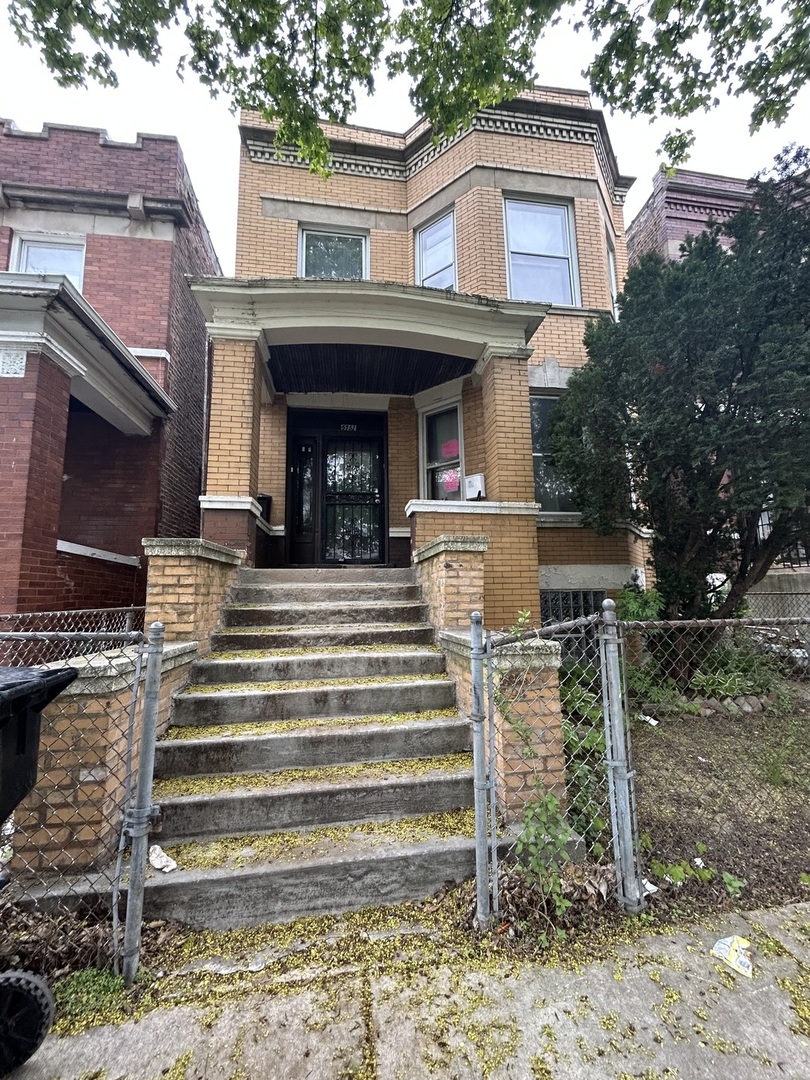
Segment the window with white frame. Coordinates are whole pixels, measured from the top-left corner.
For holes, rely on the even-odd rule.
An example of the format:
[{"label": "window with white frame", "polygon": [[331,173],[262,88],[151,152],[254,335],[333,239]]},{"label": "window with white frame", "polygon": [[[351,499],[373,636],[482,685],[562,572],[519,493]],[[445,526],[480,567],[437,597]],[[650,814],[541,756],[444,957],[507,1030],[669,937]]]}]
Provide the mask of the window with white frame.
[{"label": "window with white frame", "polygon": [[456,289],[454,215],[452,211],[416,232],[416,247],[417,283],[421,286],[444,289]]},{"label": "window with white frame", "polygon": [[341,232],[305,228],[300,231],[299,273],[303,278],[326,279],[363,279],[368,277],[368,236],[359,233]]},{"label": "window with white frame", "polygon": [[433,500],[461,500],[462,496],[461,484],[462,474],[460,443],[459,409],[455,405],[437,412],[427,414],[424,419],[425,477],[425,493],[427,498]]},{"label": "window with white frame", "polygon": [[64,239],[58,237],[26,238],[22,237],[17,240],[15,252],[12,257],[12,268],[18,272],[36,274],[61,274],[67,277],[77,289],[82,289],[85,252],[84,242]]},{"label": "window with white frame", "polygon": [[568,204],[527,201],[508,199],[506,203],[506,224],[508,259],[509,297],[516,300],[537,301],[563,305],[574,305],[579,303],[573,235],[572,209]]},{"label": "window with white frame", "polygon": [[618,285],[615,248],[609,235],[606,236],[607,245],[609,285],[610,290],[612,311],[614,315],[614,318],[618,319]]},{"label": "window with white frame", "polygon": [[569,485],[559,477],[549,460],[551,456],[550,436],[552,412],[559,398],[552,396],[543,396],[532,394],[530,399],[532,442],[535,490],[535,498],[543,512],[576,512],[577,508]]}]

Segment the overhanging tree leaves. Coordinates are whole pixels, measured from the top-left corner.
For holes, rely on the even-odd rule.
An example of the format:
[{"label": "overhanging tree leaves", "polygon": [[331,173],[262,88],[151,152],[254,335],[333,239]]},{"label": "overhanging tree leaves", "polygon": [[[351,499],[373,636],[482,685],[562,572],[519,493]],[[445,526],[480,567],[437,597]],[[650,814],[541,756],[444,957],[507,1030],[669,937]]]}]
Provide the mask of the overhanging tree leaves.
[{"label": "overhanging tree leaves", "polygon": [[[627,277],[618,324],[607,318],[587,328],[588,364],[573,376],[557,408],[552,436],[556,467],[573,483],[585,523],[604,533],[628,519],[653,530],[653,561],[668,617],[729,616],[787,546],[810,537],[810,181],[810,152],[791,148],[780,155],[773,175],[754,182],[755,202],[724,227],[714,226],[688,243],[682,260],[670,264],[657,255],[647,255]],[[719,607],[713,603],[709,574],[724,574],[729,588]],[[759,528],[765,513],[771,515],[771,532]]]},{"label": "overhanging tree leaves", "polygon": [[[115,86],[114,52],[132,52],[153,63],[161,58],[161,31],[176,24],[188,40],[187,66],[212,90],[230,93],[236,105],[256,109],[279,124],[279,142],[294,143],[320,169],[328,162],[327,143],[318,127],[318,117],[342,123],[354,109],[356,90],[373,91],[373,73],[386,47],[393,47],[386,60],[390,73],[405,72],[413,79],[412,102],[439,135],[449,135],[468,123],[478,109],[516,95],[534,81],[534,50],[546,27],[565,17],[594,38],[596,55],[587,72],[593,90],[609,105],[633,115],[684,117],[716,104],[718,92],[753,95],[752,127],[783,122],[810,75],[810,0],[787,0],[776,10],[771,0],[654,0],[640,4],[611,0],[407,0],[395,16],[385,0],[217,0],[192,6],[178,0],[9,0],[10,21],[20,39],[36,47],[62,86],[81,86],[92,80]],[[665,151],[673,161],[682,160],[691,144],[691,133],[677,131],[665,141]]]}]

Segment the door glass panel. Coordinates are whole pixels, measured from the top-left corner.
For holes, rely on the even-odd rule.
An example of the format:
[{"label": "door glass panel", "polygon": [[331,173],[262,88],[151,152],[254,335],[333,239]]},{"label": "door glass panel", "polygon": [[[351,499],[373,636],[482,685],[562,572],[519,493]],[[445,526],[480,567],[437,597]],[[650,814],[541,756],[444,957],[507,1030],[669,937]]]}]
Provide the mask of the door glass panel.
[{"label": "door glass panel", "polygon": [[348,562],[379,561],[381,552],[382,478],[381,447],[378,439],[359,439],[331,438],[326,440],[325,463],[325,522],[324,561]]},{"label": "door glass panel", "polygon": [[304,535],[311,534],[313,530],[313,498],[314,476],[314,443],[307,441],[302,441],[297,447],[296,468],[296,477],[297,497],[295,501],[295,530],[298,535]]}]

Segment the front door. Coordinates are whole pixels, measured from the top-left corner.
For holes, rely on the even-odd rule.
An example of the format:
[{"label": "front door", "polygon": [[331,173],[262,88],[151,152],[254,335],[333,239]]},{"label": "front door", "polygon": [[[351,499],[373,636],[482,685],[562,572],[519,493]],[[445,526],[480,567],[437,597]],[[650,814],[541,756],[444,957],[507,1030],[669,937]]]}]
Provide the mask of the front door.
[{"label": "front door", "polygon": [[294,564],[312,565],[385,562],[385,494],[385,414],[289,410],[288,560]]}]

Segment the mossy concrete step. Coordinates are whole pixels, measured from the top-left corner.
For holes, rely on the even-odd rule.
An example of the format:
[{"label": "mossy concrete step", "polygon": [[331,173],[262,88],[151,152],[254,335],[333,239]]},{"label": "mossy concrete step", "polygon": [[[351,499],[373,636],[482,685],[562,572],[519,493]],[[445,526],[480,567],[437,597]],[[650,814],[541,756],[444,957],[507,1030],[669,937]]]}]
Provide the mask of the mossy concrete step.
[{"label": "mossy concrete step", "polygon": [[230,602],[244,604],[308,604],[322,602],[349,604],[376,602],[396,602],[419,601],[420,591],[416,584],[379,582],[373,583],[354,581],[338,583],[308,583],[238,584],[231,589]]},{"label": "mossy concrete step", "polygon": [[444,678],[428,677],[419,679],[395,679],[347,683],[325,682],[299,688],[265,690],[241,687],[237,683],[233,688],[196,692],[193,687],[177,696],[174,701],[172,723],[177,726],[196,726],[293,720],[327,716],[350,716],[402,712],[416,712],[449,708],[455,704],[454,682]]},{"label": "mossy concrete step", "polygon": [[270,922],[284,922],[307,915],[336,914],[365,907],[395,904],[429,897],[449,881],[461,881],[473,875],[475,867],[474,841],[466,837],[432,839],[421,843],[398,845],[389,849],[357,844],[352,850],[290,861],[231,868],[184,871],[179,869],[170,874],[153,876],[147,881],[144,900],[146,917],[172,919],[200,929],[230,929]]},{"label": "mossy concrete step", "polygon": [[307,626],[340,625],[364,623],[420,623],[426,621],[427,606],[419,602],[380,601],[365,603],[355,603],[351,601],[332,602],[249,605],[226,604],[222,612],[222,626],[229,626]]},{"label": "mossy concrete step", "polygon": [[361,624],[334,626],[275,627],[271,626],[232,627],[219,630],[212,635],[211,643],[214,651],[246,649],[345,647],[385,644],[392,645],[400,644],[412,646],[432,644],[435,635],[431,624]]},{"label": "mossy concrete step", "polygon": [[473,804],[472,772],[470,755],[458,755],[453,758],[436,758],[429,762],[392,762],[350,767],[292,770],[281,773],[230,775],[224,788],[222,776],[179,778],[155,782],[154,798],[163,811],[161,846],[181,840],[229,836],[353,822],[396,819],[409,816],[468,808]]},{"label": "mossy concrete step", "polygon": [[395,722],[388,724],[351,724],[345,727],[336,719],[328,726],[307,729],[305,720],[299,730],[237,737],[230,735],[205,736],[205,728],[200,729],[200,738],[165,739],[156,747],[155,778],[221,773],[243,773],[261,770],[315,768],[339,764],[430,757],[464,752],[469,746],[469,723],[457,715],[455,717]]},{"label": "mossy concrete step", "polygon": [[289,679],[299,681],[400,676],[413,677],[442,673],[445,668],[444,657],[436,650],[413,649],[405,650],[326,652],[311,651],[301,654],[245,657],[236,655],[226,658],[212,657],[196,662],[192,667],[191,681],[200,684],[223,684],[253,681],[264,682]]},{"label": "mossy concrete step", "polygon": [[414,569],[410,567],[350,566],[315,568],[272,568],[268,569],[240,568],[237,579],[239,584],[287,584],[291,583],[306,584],[328,583],[341,584],[346,582],[363,584],[376,582],[409,584],[415,581]]}]

